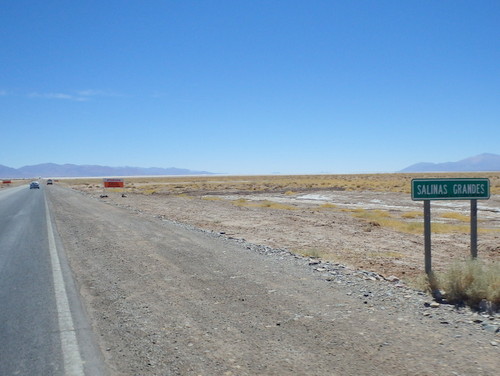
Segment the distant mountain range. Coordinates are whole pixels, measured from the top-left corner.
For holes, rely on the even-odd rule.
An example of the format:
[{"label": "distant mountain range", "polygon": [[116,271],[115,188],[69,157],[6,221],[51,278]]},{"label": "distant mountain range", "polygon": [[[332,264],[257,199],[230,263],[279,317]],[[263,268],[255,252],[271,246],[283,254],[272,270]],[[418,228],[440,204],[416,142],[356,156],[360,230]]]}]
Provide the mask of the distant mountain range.
[{"label": "distant mountain range", "polygon": [[486,153],[480,155],[464,159],[456,162],[436,163],[429,163],[423,162],[412,165],[398,172],[477,172],[500,171],[500,155]]},{"label": "distant mountain range", "polygon": [[42,177],[46,178],[53,177],[81,177],[126,176],[147,176],[170,175],[201,175],[214,174],[206,171],[193,171],[188,169],[176,168],[159,168],[153,167],[149,168],[133,167],[114,167],[94,165],[83,165],[65,164],[61,165],[52,163],[41,164],[29,166],[25,166],[17,169],[0,165],[0,178],[31,178]]}]

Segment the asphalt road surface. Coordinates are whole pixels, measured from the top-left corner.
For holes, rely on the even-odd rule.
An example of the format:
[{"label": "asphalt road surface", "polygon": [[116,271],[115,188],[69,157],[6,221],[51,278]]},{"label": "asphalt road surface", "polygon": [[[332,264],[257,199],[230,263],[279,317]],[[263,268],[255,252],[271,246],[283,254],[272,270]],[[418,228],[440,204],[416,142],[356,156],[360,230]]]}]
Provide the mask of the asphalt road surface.
[{"label": "asphalt road surface", "polygon": [[0,375],[99,375],[104,373],[99,354],[96,350],[91,332],[77,294],[57,236],[53,230],[52,221],[47,209],[44,185],[39,189],[29,189],[28,185],[0,190]]}]

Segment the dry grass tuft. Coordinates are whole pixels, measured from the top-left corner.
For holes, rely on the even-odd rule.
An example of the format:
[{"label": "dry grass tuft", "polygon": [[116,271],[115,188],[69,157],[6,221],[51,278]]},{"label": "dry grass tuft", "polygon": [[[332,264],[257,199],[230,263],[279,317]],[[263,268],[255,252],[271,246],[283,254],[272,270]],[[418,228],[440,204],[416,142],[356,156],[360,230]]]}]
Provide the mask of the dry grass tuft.
[{"label": "dry grass tuft", "polygon": [[375,223],[382,227],[386,227],[396,231],[407,233],[415,234],[419,234],[423,232],[423,223],[418,222],[409,222],[392,217],[388,211],[378,210],[374,210],[356,209],[352,210],[353,216],[359,218],[368,222]]},{"label": "dry grass tuft", "polygon": [[235,205],[242,207],[251,207],[266,208],[282,210],[296,210],[297,208],[293,206],[279,203],[267,200],[261,201],[250,201],[242,198],[231,202]]},{"label": "dry grass tuft", "polygon": [[474,308],[478,308],[481,301],[486,300],[500,306],[500,264],[496,263],[490,264],[486,264],[479,260],[468,260],[467,262],[457,263],[453,264],[449,270],[441,276],[439,285],[446,292],[446,298],[450,303],[459,304],[466,304]]},{"label": "dry grass tuft", "polygon": [[353,209],[354,215],[354,216],[360,218],[370,220],[374,220],[378,221],[384,218],[389,218],[391,217],[389,212],[382,210],[371,210],[359,209],[355,209],[354,211]]},{"label": "dry grass tuft", "polygon": [[324,209],[333,209],[337,208],[337,205],[329,203],[325,203],[321,205],[320,204],[319,208]]},{"label": "dry grass tuft", "polygon": [[[413,219],[414,213],[416,217],[416,212],[410,212],[408,216],[404,214],[399,217],[395,217],[387,211],[381,210],[369,210],[357,208],[355,209],[342,209],[342,211],[351,212],[354,217],[370,222],[376,223],[382,227],[386,227],[399,232],[414,234],[419,234],[423,233],[424,227],[423,221],[416,222],[404,220],[407,219]],[[469,224],[446,223],[433,222],[431,225],[431,232],[437,234],[460,233],[470,233],[470,228]],[[458,213],[450,213],[447,217],[459,220],[462,222],[462,215]],[[477,232],[482,233],[494,231],[500,231],[497,229],[483,229],[479,228]],[[466,221],[469,221],[468,216]]]},{"label": "dry grass tuft", "polygon": [[500,310],[500,264],[496,263],[487,264],[482,260],[469,260],[460,262],[456,262],[449,266],[449,270],[439,273],[432,273],[429,275],[423,275],[412,281],[413,286],[432,294],[440,299],[445,298],[448,303],[462,306],[466,305],[476,310],[481,308],[481,303],[487,301],[493,309]]},{"label": "dry grass tuft", "polygon": [[324,259],[325,254],[321,251],[317,249],[297,249],[293,251],[295,252],[293,253],[306,257],[321,259]]},{"label": "dry grass tuft", "polygon": [[295,206],[283,204],[271,201],[265,200],[259,205],[262,207],[274,209],[287,210],[296,210],[297,208]]},{"label": "dry grass tuft", "polygon": [[401,217],[407,219],[413,219],[421,217],[423,217],[423,212],[421,211],[412,211],[401,214]]},{"label": "dry grass tuft", "polygon": [[462,222],[466,222],[470,221],[470,217],[460,213],[454,212],[449,212],[441,214],[440,218],[454,219]]}]

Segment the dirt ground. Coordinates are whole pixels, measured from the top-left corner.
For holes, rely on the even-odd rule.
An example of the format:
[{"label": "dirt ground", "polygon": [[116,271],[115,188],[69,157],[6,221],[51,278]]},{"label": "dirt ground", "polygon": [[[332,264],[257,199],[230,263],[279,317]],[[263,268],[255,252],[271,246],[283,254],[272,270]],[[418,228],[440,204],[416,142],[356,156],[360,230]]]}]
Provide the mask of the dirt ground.
[{"label": "dirt ground", "polygon": [[[301,192],[284,191],[255,193],[222,190],[207,192],[201,191],[177,194],[161,193],[143,194],[125,190],[107,190],[103,201],[160,218],[177,221],[261,245],[288,250],[296,254],[319,257],[325,260],[342,263],[351,267],[375,272],[386,277],[393,275],[408,281],[424,274],[424,260],[423,217],[423,202],[413,201],[408,193],[309,189]],[[432,266],[434,271],[442,271],[453,262],[470,258],[470,241],[468,216],[470,211],[470,201],[432,201],[432,226],[449,225],[445,229],[432,234]],[[493,195],[490,199],[478,202],[479,237],[478,246],[480,259],[488,261],[498,261],[500,257],[500,197]],[[72,185],[77,189],[97,198],[103,194],[103,189],[96,185]],[[402,226],[414,224],[418,229],[408,233]]]},{"label": "dirt ground", "polygon": [[[284,250],[255,245],[262,244],[317,253],[326,250],[352,263],[393,274],[413,266],[417,273],[420,263],[417,256],[400,257],[398,265],[390,252],[421,254],[421,236],[401,234],[354,216],[359,212],[342,211],[343,205],[357,205],[358,193],[342,194],[332,191],[249,195],[243,194],[183,196],[130,194],[124,197],[118,192],[111,192],[107,198],[101,198],[95,187],[85,193],[56,186],[46,187],[46,195],[58,235],[110,375],[319,375],[496,375],[499,367],[499,323],[497,315],[481,314],[434,302],[430,296],[399,283],[379,279],[336,263],[325,263],[309,257],[299,257]],[[362,194],[369,203],[380,205],[384,196]],[[317,203],[328,195],[337,202],[334,207]],[[172,220],[210,229],[205,231]],[[382,260],[391,260],[386,270]],[[238,240],[244,237],[255,244]]]}]

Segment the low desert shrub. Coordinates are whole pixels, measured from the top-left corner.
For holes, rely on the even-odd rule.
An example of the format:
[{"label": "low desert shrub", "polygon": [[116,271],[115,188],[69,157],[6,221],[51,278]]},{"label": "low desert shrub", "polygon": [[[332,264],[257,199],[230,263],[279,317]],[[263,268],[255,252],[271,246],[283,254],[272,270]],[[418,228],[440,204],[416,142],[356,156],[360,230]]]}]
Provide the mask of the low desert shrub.
[{"label": "low desert shrub", "polygon": [[449,269],[440,273],[433,273],[429,276],[425,275],[416,278],[412,283],[415,287],[432,294],[436,297],[443,298],[449,303],[461,306],[468,306],[474,309],[479,309],[482,301],[487,301],[498,310],[500,307],[500,264],[497,263],[487,264],[478,259],[459,262],[450,265]]},{"label": "low desert shrub", "polygon": [[285,210],[294,210],[297,208],[296,207],[289,205],[279,203],[267,200],[265,200],[261,202],[256,204],[256,206],[261,207],[274,209]]},{"label": "low desert shrub", "polygon": [[248,201],[246,199],[242,198],[239,199],[231,201],[233,205],[238,206],[248,206]]},{"label": "low desert shrub", "polygon": [[409,281],[410,285],[418,289],[426,292],[430,294],[440,289],[440,283],[435,273],[431,273],[430,275],[425,274],[421,274],[415,277]]},{"label": "low desert shrub", "polygon": [[267,200],[261,201],[249,201],[245,199],[241,198],[240,199],[232,201],[233,205],[239,206],[242,207],[254,207],[275,209],[284,210],[294,210],[297,208],[296,207],[275,202]]},{"label": "low desert shrub", "polygon": [[391,230],[407,233],[423,233],[423,223],[412,222],[408,222],[400,219],[391,217],[391,214],[387,211],[379,210],[375,210],[355,209],[352,210],[353,216],[372,223],[376,223],[380,226],[393,229]]},{"label": "low desert shrub", "polygon": [[386,211],[380,210],[369,210],[357,208],[353,210],[354,215],[355,217],[370,220],[379,220],[383,218],[389,218],[390,214]]},{"label": "low desert shrub", "polygon": [[460,213],[454,212],[446,212],[441,215],[441,218],[454,219],[460,221],[466,222],[470,221],[470,217]]},{"label": "low desert shrub", "polygon": [[466,304],[474,308],[478,308],[479,304],[483,299],[491,302],[498,306],[500,305],[500,264],[496,263],[490,264],[486,264],[479,260],[470,260],[465,262],[453,264],[448,271],[442,274],[440,286],[445,291],[447,300],[451,303],[458,304]]},{"label": "low desert shrub", "polygon": [[[370,222],[374,222],[383,227],[390,228],[396,231],[415,234],[422,233],[424,226],[423,221],[408,221],[408,219],[412,219],[413,215],[417,216],[416,212],[410,212],[402,215],[401,218],[393,217],[388,211],[380,210],[368,210],[360,208],[354,209],[340,209],[344,212],[351,212],[354,217]],[[440,234],[447,233],[468,233],[470,229],[469,224],[457,223],[449,223],[433,222],[431,225],[431,229],[432,233]],[[462,220],[462,215],[458,213],[449,213],[448,218],[458,219]],[[498,231],[498,229],[489,229],[479,228],[478,232],[483,233],[485,232]]]},{"label": "low desert shrub", "polygon": [[325,209],[333,209],[338,207],[334,204],[330,203],[325,203],[321,205],[320,204],[320,208]]},{"label": "low desert shrub", "polygon": [[407,212],[401,215],[402,218],[409,219],[414,219],[419,217],[423,217],[423,212],[421,211],[409,211],[411,212]]}]

